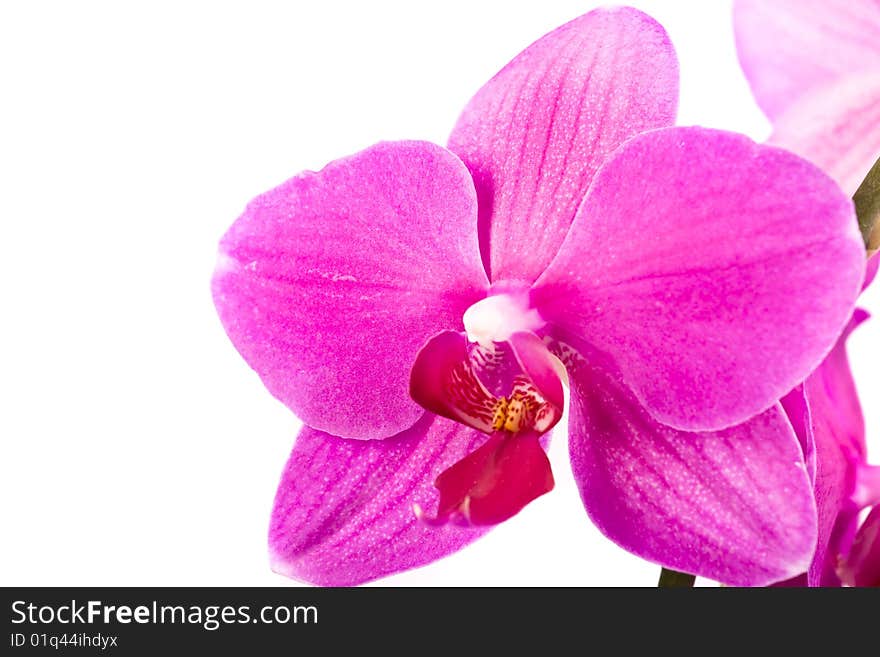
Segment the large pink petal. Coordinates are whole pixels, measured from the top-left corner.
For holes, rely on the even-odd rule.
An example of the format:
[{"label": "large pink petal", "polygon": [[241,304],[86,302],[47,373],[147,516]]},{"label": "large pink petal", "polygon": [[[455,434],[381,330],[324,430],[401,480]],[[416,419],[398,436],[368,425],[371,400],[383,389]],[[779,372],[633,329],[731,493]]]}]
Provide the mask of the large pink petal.
[{"label": "large pink petal", "polygon": [[596,170],[620,142],[644,130],[674,123],[678,92],[678,67],[675,53],[663,28],[643,13],[630,8],[598,9],[570,22],[537,41],[517,57],[483,87],[467,105],[450,138],[448,147],[462,157],[474,176],[480,205],[480,237],[484,261],[493,281],[515,279],[532,283],[547,265],[559,247]]},{"label": "large pink petal", "polygon": [[646,133],[626,142],[598,174],[559,253],[533,289],[533,301],[541,316],[611,355],[637,397],[659,421],[684,430],[715,430],[736,424],[770,407],[821,363],[849,319],[865,273],[865,255],[852,204],[835,183],[812,164],[782,149],[759,145],[741,135],[702,128],[672,128]]},{"label": "large pink petal", "polygon": [[417,352],[428,338],[444,329],[462,329],[462,313],[483,295],[488,283],[480,262],[476,234],[476,202],[473,184],[465,167],[453,154],[438,146],[422,142],[382,143],[329,165],[318,173],[306,172],[253,200],[221,241],[219,262],[213,280],[214,300],[228,335],[270,390],[309,425],[336,435],[364,438],[384,438],[412,425],[423,411],[408,395],[409,372]]},{"label": "large pink petal", "polygon": [[758,102],[771,119],[776,119],[804,94],[854,72],[880,69],[880,3],[874,0],[735,0],[734,19],[737,47],[740,61]]},{"label": "large pink petal", "polygon": [[[817,164],[837,181],[848,195],[852,196],[866,176],[871,167],[880,157],[880,60],[875,70],[868,73],[846,77],[810,92],[795,103],[774,122],[774,131],[769,142],[793,151]],[[880,26],[876,38],[880,42]]]},{"label": "large pink petal", "polygon": [[271,564],[275,572],[314,584],[328,586],[355,585],[403,570],[421,566],[458,550],[479,537],[487,530],[453,526],[431,527],[417,519],[412,506],[435,509],[440,495],[433,485],[436,476],[486,441],[486,436],[454,422],[427,413],[415,426],[396,436],[380,441],[356,441],[337,438],[307,427],[298,436],[276,495],[269,536]]},{"label": "large pink petal", "polygon": [[570,449],[573,470],[588,514],[604,534],[630,552],[668,568],[699,575],[731,585],[758,587],[805,572],[816,544],[816,512],[798,441],[778,406],[738,426],[718,432],[690,433],[675,430],[655,422],[626,388],[598,366],[582,363],[571,376]]}]

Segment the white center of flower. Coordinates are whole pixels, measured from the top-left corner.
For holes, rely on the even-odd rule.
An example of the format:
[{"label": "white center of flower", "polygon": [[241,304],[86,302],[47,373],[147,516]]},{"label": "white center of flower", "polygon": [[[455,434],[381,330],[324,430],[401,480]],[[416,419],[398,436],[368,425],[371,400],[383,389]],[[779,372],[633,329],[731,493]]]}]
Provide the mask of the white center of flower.
[{"label": "white center of flower", "polygon": [[472,305],[463,315],[463,323],[469,340],[478,343],[487,348],[492,349],[493,343],[507,341],[513,333],[524,331],[535,331],[546,325],[537,311],[529,306],[526,294],[504,294],[490,296]]}]

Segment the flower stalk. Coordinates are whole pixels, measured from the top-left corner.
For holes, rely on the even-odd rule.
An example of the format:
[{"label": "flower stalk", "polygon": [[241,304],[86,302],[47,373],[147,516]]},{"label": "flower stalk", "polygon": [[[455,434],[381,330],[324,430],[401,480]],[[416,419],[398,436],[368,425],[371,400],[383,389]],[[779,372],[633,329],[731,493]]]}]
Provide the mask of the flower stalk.
[{"label": "flower stalk", "polygon": [[880,159],[878,159],[868,173],[853,196],[860,230],[865,241],[868,251],[876,251],[880,246]]},{"label": "flower stalk", "polygon": [[665,568],[662,568],[658,584],[658,588],[690,588],[694,586],[695,580],[695,575],[688,574]]}]

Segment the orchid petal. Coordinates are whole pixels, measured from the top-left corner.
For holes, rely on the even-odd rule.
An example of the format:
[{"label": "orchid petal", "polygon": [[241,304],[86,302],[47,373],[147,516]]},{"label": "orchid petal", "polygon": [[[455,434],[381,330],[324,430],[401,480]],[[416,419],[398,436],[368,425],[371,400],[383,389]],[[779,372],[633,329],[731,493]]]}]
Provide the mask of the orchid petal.
[{"label": "orchid petal", "polygon": [[623,385],[599,366],[585,363],[571,373],[570,450],[574,475],[588,514],[601,532],[630,552],[668,568],[703,576],[732,586],[762,586],[806,571],[816,540],[816,512],[799,444],[779,407],[775,407],[741,425],[717,432],[687,433],[656,423]]},{"label": "orchid petal", "polygon": [[819,426],[834,435],[836,443],[847,453],[864,459],[866,454],[865,425],[860,402],[852,375],[846,349],[846,342],[853,331],[870,317],[862,308],[856,308],[850,320],[833,349],[820,366],[805,382],[805,390],[810,406],[813,430]]},{"label": "orchid petal", "polygon": [[298,436],[277,492],[269,536],[272,569],[281,574],[317,585],[330,586],[354,585],[425,564],[457,551],[483,534],[486,530],[455,527],[430,527],[416,518],[414,504],[432,508],[440,498],[433,484],[438,474],[477,448],[485,439],[484,434],[427,413],[413,427],[396,436],[380,441],[343,440],[307,427]]},{"label": "orchid petal", "polygon": [[628,7],[595,10],[558,28],[531,45],[484,86],[467,105],[450,138],[448,146],[462,158],[474,176],[480,207],[479,229],[483,259],[493,281],[516,279],[530,283],[536,279],[559,247],[596,170],[619,143],[644,130],[673,124],[678,97],[678,67],[675,53],[663,28],[647,15]]},{"label": "orchid petal", "polygon": [[417,352],[428,338],[446,328],[460,329],[463,312],[484,294],[488,283],[480,262],[475,230],[476,200],[471,178],[460,160],[443,148],[423,142],[382,143],[329,165],[318,173],[306,172],[253,200],[221,241],[221,254],[213,281],[214,300],[227,333],[250,366],[260,375],[269,390],[309,425],[335,435],[362,438],[383,438],[411,426],[424,411],[408,397],[408,375]]},{"label": "orchid petal", "polygon": [[774,123],[774,131],[769,142],[789,149],[811,161],[831,175],[850,197],[854,194],[880,155],[880,60],[876,70],[865,74],[849,76],[808,93],[786,110]]},{"label": "orchid petal", "polygon": [[859,529],[849,553],[840,570],[842,580],[851,586],[859,586],[880,587],[880,506],[876,506],[869,514],[865,521]]},{"label": "orchid petal", "polygon": [[789,421],[801,446],[805,465],[810,481],[814,483],[816,474],[816,454],[815,441],[812,433],[811,424],[810,409],[803,383],[796,387],[779,401]]},{"label": "orchid petal", "polygon": [[809,439],[814,445],[816,456],[816,470],[814,489],[818,515],[818,535],[816,552],[808,572],[808,583],[812,586],[840,585],[836,571],[837,557],[846,547],[842,543],[851,539],[851,529],[847,529],[858,510],[849,502],[855,483],[855,463],[865,455],[865,428],[862,411],[846,354],[846,341],[849,335],[867,316],[863,311],[857,311],[832,351],[822,364],[804,383],[804,390],[809,406]]},{"label": "orchid petal", "polygon": [[816,455],[816,471],[814,487],[818,518],[818,534],[815,554],[807,572],[807,581],[809,586],[840,585],[834,570],[834,560],[838,550],[832,539],[841,514],[848,502],[848,491],[853,486],[853,474],[849,466],[849,462],[834,434],[833,419],[828,417],[824,402],[813,394],[810,398],[813,421],[810,433],[814,440]]},{"label": "orchid petal", "polygon": [[758,103],[771,119],[775,120],[806,93],[855,72],[880,69],[880,4],[875,0],[849,0],[838,2],[822,0],[736,0],[734,7],[734,20],[738,53],[742,67],[751,85]]},{"label": "orchid petal", "polygon": [[812,164],[779,148],[758,145],[742,135],[701,128],[671,128],[645,133],[624,144],[598,174],[559,253],[535,285],[531,301],[545,320],[588,342],[614,359],[625,381],[656,420],[682,430],[715,430],[734,425],[769,408],[821,363],[849,319],[865,274],[865,254],[851,202],[834,182]]},{"label": "orchid petal", "polygon": [[426,520],[434,526],[450,521],[465,525],[494,525],[509,519],[536,498],[552,490],[554,483],[549,461],[540,443],[540,435],[530,430],[519,434],[495,433],[479,448],[440,474],[434,484],[440,492],[437,516]]}]

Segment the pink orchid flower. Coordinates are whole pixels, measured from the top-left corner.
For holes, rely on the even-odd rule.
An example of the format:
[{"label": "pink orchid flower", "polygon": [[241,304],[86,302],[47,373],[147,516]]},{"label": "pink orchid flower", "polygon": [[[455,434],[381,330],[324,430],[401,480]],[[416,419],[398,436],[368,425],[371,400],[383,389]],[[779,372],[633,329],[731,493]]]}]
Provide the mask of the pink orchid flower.
[{"label": "pink orchid flower", "polygon": [[215,303],[230,339],[265,384],[304,421],[277,493],[268,537],[275,571],[318,585],[352,585],[425,564],[463,547],[554,485],[543,448],[565,402],[563,382],[570,384],[569,435],[572,467],[588,514],[606,536],[645,559],[735,585],[766,584],[804,571],[816,548],[816,509],[798,440],[777,401],[822,361],[847,323],[864,276],[864,257],[851,202],[825,173],[793,154],[734,134],[701,128],[671,128],[677,103],[678,65],[667,35],[654,20],[631,8],[592,11],[543,37],[510,62],[468,103],[445,148],[422,142],[384,143],[299,176],[254,199],[222,239],[213,285]]},{"label": "pink orchid flower", "polygon": [[734,22],[739,59],[758,104],[772,121],[773,131],[770,141],[795,152],[817,164],[834,178],[849,195],[853,195],[871,167],[880,157],[880,2],[876,0],[735,0]]},{"label": "pink orchid flower", "polygon": [[[734,16],[739,57],[758,103],[774,124],[771,141],[809,158],[832,175],[849,195],[854,193],[880,154],[880,3],[875,0],[736,0]],[[845,341],[854,328],[868,317],[866,312],[857,310],[843,336],[821,366],[783,402],[802,440],[818,506],[818,538],[815,556],[806,573],[787,583],[815,586],[880,585],[880,510],[876,506],[859,528],[860,511],[880,503],[880,467],[868,465],[863,415],[847,359]],[[877,273],[878,255],[869,260],[865,288]],[[869,237],[869,246],[876,249],[877,230]]]},{"label": "pink orchid flower", "polygon": [[[868,465],[863,415],[849,366],[845,343],[850,333],[867,318],[867,313],[857,310],[847,329],[831,353],[817,370],[782,401],[803,444],[808,472],[813,484],[818,512],[818,532],[816,552],[806,572],[786,582],[787,585],[838,586],[843,582],[852,585],[880,585],[880,545],[877,534],[877,516],[880,503],[880,467]],[[860,511],[877,505],[867,521],[859,529]]]},{"label": "pink orchid flower", "polygon": [[[839,585],[880,587],[880,466],[868,464],[864,420],[845,354],[839,345],[815,374],[806,380],[806,396],[811,416],[810,426],[816,457],[816,487],[820,526],[819,541],[816,555],[807,574],[808,584],[827,586]],[[869,316],[858,309],[840,344],[854,328]],[[871,509],[862,523],[860,515],[864,509]]]},{"label": "pink orchid flower", "polygon": [[880,504],[875,504],[858,531],[854,539],[850,544],[846,556],[841,559],[838,565],[838,574],[844,583],[850,586],[880,587]]}]

